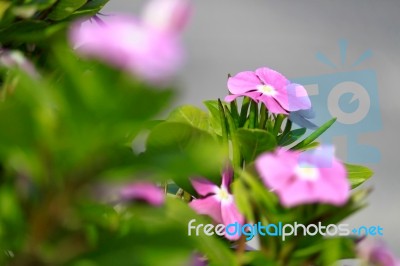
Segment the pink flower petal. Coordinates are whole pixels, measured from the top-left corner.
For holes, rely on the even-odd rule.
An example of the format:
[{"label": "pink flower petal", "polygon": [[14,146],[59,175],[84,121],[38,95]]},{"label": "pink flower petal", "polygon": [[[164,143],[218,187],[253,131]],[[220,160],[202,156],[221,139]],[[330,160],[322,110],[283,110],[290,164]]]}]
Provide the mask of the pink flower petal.
[{"label": "pink flower petal", "polygon": [[151,0],[145,7],[143,14],[143,21],[147,26],[153,27],[162,31],[177,32],[181,32],[187,24],[192,12],[192,5],[191,1],[185,0]]},{"label": "pink flower petal", "polygon": [[229,78],[227,84],[229,91],[233,94],[243,94],[252,90],[256,90],[258,85],[262,84],[261,83],[259,79],[254,72],[250,71],[245,71],[239,73],[234,76]]},{"label": "pink flower petal", "polygon": [[265,84],[270,85],[274,88],[279,92],[281,93],[285,93],[285,89],[289,82],[283,75],[276,71],[266,67],[262,67],[264,68],[258,68],[255,72],[256,74]]},{"label": "pink flower petal", "polygon": [[285,92],[278,92],[277,94],[273,96],[273,97],[285,111],[289,111],[289,107],[290,107],[289,103],[289,99],[287,93]]},{"label": "pink flower petal", "polygon": [[259,100],[262,101],[270,112],[276,114],[288,114],[288,112],[280,106],[278,102],[272,97],[264,95],[263,94],[260,98],[259,96]]},{"label": "pink flower petal", "polygon": [[192,200],[189,204],[191,208],[195,210],[198,214],[208,215],[209,216],[215,221],[218,223],[222,223],[223,221],[221,214],[221,203],[215,195],[211,196],[209,196],[203,199],[198,199]]},{"label": "pink flower petal", "polygon": [[233,196],[232,195],[230,200],[222,201],[221,206],[221,210],[223,222],[226,225],[237,222],[240,224],[244,224],[244,217],[239,211],[234,200]]},{"label": "pink flower petal", "polygon": [[217,187],[215,184],[204,178],[194,178],[190,180],[192,184],[197,193],[202,196],[206,196],[207,195],[213,193],[215,194],[218,189],[218,185]]},{"label": "pink flower petal", "polygon": [[222,175],[222,182],[221,186],[228,190],[229,190],[229,187],[232,182],[233,174],[233,169],[231,167],[227,166],[223,172]]},{"label": "pink flower petal", "polygon": [[339,186],[336,184],[330,182],[326,179],[325,175],[324,178],[316,181],[313,185],[314,187],[314,193],[316,197],[316,202],[318,202],[340,206],[346,203],[349,197],[350,193],[350,189],[347,183],[343,183],[344,186]]},{"label": "pink flower petal", "polygon": [[164,32],[148,27],[136,19],[131,17],[123,16],[112,16],[105,19],[104,23],[83,23],[80,21],[72,25],[70,32],[70,38],[71,42],[76,48],[78,45],[77,52],[84,56],[101,60],[116,67],[126,70],[138,77],[154,83],[158,83],[169,78],[178,70],[181,65],[183,57],[183,51],[177,35]]},{"label": "pink flower petal", "polygon": [[292,177],[294,173],[294,168],[297,163],[297,155],[294,153],[282,152],[278,152],[274,153],[265,153],[259,156],[255,162],[255,166],[266,186],[267,186],[271,189],[280,189],[288,183]]},{"label": "pink flower petal", "polygon": [[260,96],[260,92],[256,91],[251,91],[253,92],[247,92],[242,94],[230,95],[226,96],[224,100],[227,102],[231,102],[237,98],[238,97],[242,97],[246,96],[252,99],[253,101],[258,102],[258,97]]},{"label": "pink flower petal", "polygon": [[[244,217],[239,211],[233,199],[233,196],[231,196],[230,200],[222,201],[221,206],[221,210],[223,222],[224,225],[233,224],[237,222],[238,224],[242,225],[244,222]],[[235,235],[231,236],[225,233],[225,237],[231,240],[236,240],[240,237],[239,235]]]},{"label": "pink flower petal", "polygon": [[368,238],[361,241],[357,246],[357,252],[359,257],[365,261],[363,262],[371,263],[371,265],[395,266],[400,266],[400,262],[384,243],[380,240],[373,240]]},{"label": "pink flower petal", "polygon": [[284,189],[278,190],[277,189],[277,193],[283,206],[288,207],[293,207],[297,205],[311,203],[318,202],[318,198],[315,194],[313,190],[313,184],[308,181],[304,182],[296,180],[287,185]]},{"label": "pink flower petal", "polygon": [[[332,188],[333,192],[329,196],[328,200],[333,204],[338,205],[343,205],[347,201],[350,196],[350,184],[347,178],[347,174],[346,170],[344,166],[341,162],[336,159],[334,159],[332,163],[332,168],[320,168],[321,175],[325,178],[322,180],[318,180],[319,183],[323,181]],[[328,197],[328,192],[323,196]]]},{"label": "pink flower petal", "polygon": [[231,94],[233,95],[228,95],[223,99],[227,102],[231,102],[235,100],[237,98],[242,96],[244,95],[238,94],[234,94],[236,95]]},{"label": "pink flower petal", "polygon": [[[331,150],[329,149],[318,150],[310,153],[302,153],[280,149],[274,154],[267,153],[260,156],[256,161],[256,167],[266,186],[273,189],[278,195],[282,204],[287,207],[292,207],[298,205],[312,203],[325,203],[339,206],[346,203],[350,194],[350,187],[343,164],[332,155],[327,155],[321,152]],[[311,169],[302,169],[303,167]]]},{"label": "pink flower petal", "polygon": [[165,195],[162,189],[152,183],[143,181],[141,182],[137,182],[126,186],[121,189],[120,194],[123,200],[142,200],[152,205],[158,206],[163,204],[165,200]]},{"label": "pink flower petal", "polygon": [[286,110],[291,111],[306,110],[311,108],[311,102],[308,96],[308,94],[304,87],[302,85],[291,83],[293,84],[289,84],[286,88],[287,94],[287,106],[285,106],[280,102],[281,104]]}]

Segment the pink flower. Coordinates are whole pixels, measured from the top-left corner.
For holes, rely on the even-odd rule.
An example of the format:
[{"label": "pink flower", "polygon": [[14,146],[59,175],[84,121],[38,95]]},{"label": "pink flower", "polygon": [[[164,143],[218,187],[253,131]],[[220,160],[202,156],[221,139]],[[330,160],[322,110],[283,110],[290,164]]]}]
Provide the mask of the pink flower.
[{"label": "pink flower", "polygon": [[20,51],[14,50],[10,50],[0,49],[0,66],[3,66],[7,68],[18,68],[20,69],[30,76],[34,78],[40,77],[39,76],[39,74],[34,66]]},{"label": "pink flower", "polygon": [[[196,178],[192,180],[192,184],[198,194],[205,198],[200,199],[196,199],[191,202],[190,205],[197,213],[210,216],[215,222],[224,224],[225,225],[231,224],[237,222],[240,224],[244,224],[244,217],[238,210],[234,200],[234,196],[230,192],[229,187],[232,181],[233,173],[231,169],[226,169],[222,175],[222,183],[220,187],[203,178]],[[231,240],[235,240],[239,238],[238,234],[233,236],[226,235],[227,238]]]},{"label": "pink flower", "polygon": [[110,16],[102,23],[75,23],[70,30],[70,39],[73,45],[78,47],[77,52],[84,56],[98,59],[127,71],[138,77],[154,83],[158,83],[166,80],[172,77],[182,64],[183,52],[178,34],[173,34],[149,27],[134,18],[125,16]]},{"label": "pink flower", "polygon": [[192,12],[192,3],[188,0],[153,0],[146,5],[143,15],[143,19],[144,23],[151,27],[153,27],[163,31],[179,33],[182,31],[187,24]]},{"label": "pink flower", "polygon": [[400,261],[397,259],[395,257],[384,243],[380,241],[375,241],[368,239],[364,239],[358,244],[357,249],[358,256],[365,261],[371,263],[372,265],[387,266],[400,266]]},{"label": "pink flower", "polygon": [[277,71],[264,67],[262,68],[258,68],[255,72],[249,71],[241,72],[234,76],[229,78],[227,85],[231,95],[226,96],[225,101],[230,102],[240,96],[247,96],[257,102],[263,102],[271,113],[280,114],[286,114],[290,111],[297,111],[311,108],[311,103],[307,93],[304,87],[298,84],[292,83]]},{"label": "pink flower", "polygon": [[120,195],[123,200],[128,201],[143,201],[155,206],[159,206],[163,204],[165,200],[165,195],[162,189],[153,184],[154,183],[143,181],[139,181],[141,182],[136,182],[131,184],[124,187],[120,190]]},{"label": "pink flower", "polygon": [[313,203],[328,203],[334,205],[344,205],[348,199],[350,192],[350,187],[345,168],[341,162],[334,157],[334,151],[333,147],[322,147],[313,151],[301,153],[296,151],[287,151],[283,149],[279,149],[274,153],[266,153],[259,156],[256,160],[256,167],[260,175],[266,186],[275,191],[279,197],[282,204],[287,207],[291,207],[302,204]]}]

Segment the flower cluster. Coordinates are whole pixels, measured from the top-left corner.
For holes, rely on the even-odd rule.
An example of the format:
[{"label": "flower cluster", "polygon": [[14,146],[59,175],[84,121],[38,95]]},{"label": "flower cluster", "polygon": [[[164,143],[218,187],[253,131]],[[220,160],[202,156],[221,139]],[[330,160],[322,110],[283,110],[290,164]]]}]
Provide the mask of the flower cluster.
[{"label": "flower cluster", "polygon": [[[209,112],[190,105],[176,107],[165,120],[159,120],[173,94],[173,89],[164,89],[183,63],[184,53],[181,42],[181,35],[192,13],[192,2],[188,0],[150,0],[144,7],[144,12],[138,16],[103,15],[98,13],[107,1],[81,0],[83,1],[0,1],[0,244],[0,265],[114,265],[117,259],[120,265],[183,265],[189,261],[189,265],[332,265],[343,258],[356,258],[369,265],[399,266],[400,262],[381,241],[373,241],[360,234],[383,235],[383,226],[352,226],[340,223],[365,205],[365,199],[371,190],[359,186],[374,174],[366,167],[342,162],[336,155],[333,146],[321,145],[317,140],[337,119],[333,118],[318,127],[311,121],[315,116],[308,93],[303,86],[292,82],[280,73],[267,67],[241,72],[227,78],[228,94],[224,100],[209,100],[204,103]],[[70,22],[69,38],[58,38]],[[193,235],[191,222],[201,220]],[[66,54],[67,40],[71,51]]]},{"label": "flower cluster", "polygon": [[303,127],[314,129],[317,127],[307,119],[315,118],[311,108],[311,102],[305,89],[302,85],[290,82],[287,78],[280,73],[272,69],[266,67],[262,67],[253,72],[254,71],[247,71],[241,72],[232,77],[229,78],[227,86],[231,94],[225,97],[225,101],[230,102],[241,96],[246,96],[257,102],[262,102],[272,114],[290,114],[289,119]]},{"label": "flower cluster", "polygon": [[128,16],[109,16],[105,18],[105,21],[101,21],[98,17],[91,23],[79,21],[72,27],[70,34],[71,41],[79,53],[87,57],[99,59],[125,70],[140,78],[152,83],[159,84],[171,78],[182,65],[183,57],[183,49],[180,42],[180,35],[190,16],[191,5],[188,1],[178,0],[155,0],[147,5],[142,19]]}]

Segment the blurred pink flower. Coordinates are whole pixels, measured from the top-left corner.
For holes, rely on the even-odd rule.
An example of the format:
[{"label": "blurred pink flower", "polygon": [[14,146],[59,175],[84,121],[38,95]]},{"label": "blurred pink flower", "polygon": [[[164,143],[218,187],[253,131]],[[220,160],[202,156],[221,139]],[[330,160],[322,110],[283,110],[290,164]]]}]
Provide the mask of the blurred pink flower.
[{"label": "blurred pink flower", "polygon": [[149,26],[160,30],[169,32],[180,33],[184,29],[187,24],[192,12],[192,4],[190,0],[151,0],[146,6],[144,10],[142,18],[144,23]]},{"label": "blurred pink flower", "polygon": [[311,103],[307,93],[304,87],[298,84],[292,83],[285,77],[277,71],[264,67],[262,68],[258,68],[255,72],[251,71],[247,71],[241,72],[232,77],[229,78],[227,85],[231,95],[226,96],[225,101],[230,102],[241,96],[247,96],[257,102],[263,102],[271,113],[280,114],[286,114],[290,111],[295,111],[309,109],[311,108]]},{"label": "blurred pink flower", "polygon": [[256,161],[256,167],[265,185],[277,193],[282,204],[287,207],[291,207],[302,204],[313,203],[326,203],[334,205],[344,205],[348,199],[350,192],[350,187],[345,168],[341,162],[334,157],[334,147],[322,147],[309,152],[287,151],[281,148],[274,153],[266,153],[259,156]]},{"label": "blurred pink flower", "polygon": [[154,184],[150,182],[144,181],[134,183],[130,184],[124,187],[120,190],[120,195],[123,201],[143,201],[155,206],[159,206],[163,204],[165,200],[165,195],[163,190]]},{"label": "blurred pink flower", "polygon": [[125,16],[109,16],[103,23],[89,22],[84,23],[80,22],[73,24],[70,31],[70,39],[75,48],[77,45],[77,52],[84,56],[99,59],[105,62],[128,71],[138,77],[153,83],[159,83],[169,79],[177,72],[181,65],[183,57],[183,50],[181,46],[179,35],[163,31],[147,26],[134,18]]},{"label": "blurred pink flower", "polygon": [[361,241],[357,246],[357,252],[359,257],[363,260],[373,265],[382,266],[400,266],[400,262],[391,252],[385,244],[381,241],[375,241],[367,238]]},{"label": "blurred pink flower", "polygon": [[[233,173],[231,169],[226,169],[222,175],[222,183],[220,187],[216,185],[204,178],[196,178],[192,179],[192,184],[198,194],[205,198],[199,199],[195,199],[190,203],[190,207],[194,209],[198,213],[208,215],[216,222],[226,225],[237,222],[240,224],[244,224],[244,217],[238,210],[234,200],[234,196],[230,192],[229,187],[232,181]],[[236,240],[240,237],[237,235],[231,236],[225,235],[229,240]]]},{"label": "blurred pink flower", "polygon": [[40,76],[39,75],[35,67],[21,52],[16,50],[12,50],[0,49],[0,66],[3,66],[7,68],[18,68],[20,69],[33,78],[37,78]]}]

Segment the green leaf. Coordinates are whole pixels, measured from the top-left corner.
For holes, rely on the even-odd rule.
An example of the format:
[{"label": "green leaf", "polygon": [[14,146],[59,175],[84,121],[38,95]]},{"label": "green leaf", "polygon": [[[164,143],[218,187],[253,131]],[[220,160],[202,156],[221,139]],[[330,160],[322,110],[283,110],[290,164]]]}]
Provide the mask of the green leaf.
[{"label": "green leaf", "polygon": [[270,216],[273,212],[275,214],[277,209],[278,203],[278,199],[275,194],[267,190],[263,184],[262,185],[260,178],[249,172],[256,172],[252,163],[246,167],[248,170],[244,171],[239,170],[240,179],[244,181],[249,188],[248,190],[252,192],[248,194],[253,200],[254,204],[258,206],[259,210],[266,211]]},{"label": "green leaf", "polygon": [[189,105],[186,105],[179,107],[172,111],[169,116],[167,120],[171,122],[179,122],[186,123],[192,126],[203,130],[208,131],[210,130],[210,120],[208,114],[199,108]]},{"label": "green leaf", "polygon": [[236,127],[239,127],[239,117],[238,108],[237,104],[236,99],[234,101],[230,102],[230,112],[235,123]]},{"label": "green leaf", "polygon": [[171,151],[180,151],[185,150],[188,146],[192,146],[200,141],[206,140],[207,141],[212,140],[212,136],[205,131],[194,127],[186,123],[178,122],[169,121],[158,124],[154,127],[147,139],[146,146],[148,150],[157,152],[173,150]]},{"label": "green leaf", "polygon": [[189,179],[192,177],[199,176],[209,179],[216,184],[220,184],[221,177],[220,170],[225,159],[225,154],[219,144],[209,133],[205,131],[185,123],[177,122],[164,122],[154,127],[148,136],[145,155],[148,160],[149,169],[160,172],[166,178],[172,178],[177,185],[192,194],[196,194]]},{"label": "green leaf", "polygon": [[280,138],[278,142],[279,146],[286,146],[291,144],[296,141],[302,136],[304,135],[307,129],[305,128],[298,128],[300,129],[296,129],[289,132],[281,138]]},{"label": "green leaf", "polygon": [[222,143],[225,149],[227,154],[229,154],[229,141],[228,134],[229,128],[227,119],[225,111],[224,106],[220,100],[219,98],[218,101],[218,106],[220,119],[221,123],[222,135]]},{"label": "green leaf", "polygon": [[0,20],[2,19],[5,12],[7,11],[11,4],[10,2],[0,1]]},{"label": "green leaf", "polygon": [[244,97],[243,100],[240,113],[239,122],[239,127],[243,127],[245,124],[247,119],[248,111],[250,105],[251,99],[248,97]]},{"label": "green leaf", "polygon": [[241,152],[243,156],[247,163],[249,163],[255,159],[258,155],[264,152],[274,150],[277,144],[275,137],[267,131],[259,129],[242,129],[244,128],[236,130],[236,135],[239,141],[240,145]]},{"label": "green leaf", "polygon": [[214,131],[214,133],[220,136],[222,136],[222,126],[220,113],[217,100],[208,100],[203,102],[209,111],[210,121],[210,125]]},{"label": "green leaf", "polygon": [[74,12],[70,17],[70,19],[74,19],[79,16],[81,17],[84,16],[93,16],[97,14],[109,1],[110,0],[91,0],[93,1],[89,1],[83,6]]},{"label": "green leaf", "polygon": [[253,211],[251,207],[252,203],[251,205],[249,194],[248,196],[249,188],[248,190],[242,180],[239,179],[233,183],[232,188],[235,202],[241,213],[245,216],[247,221],[250,222],[255,222]]},{"label": "green leaf", "polygon": [[258,127],[258,115],[259,111],[258,108],[258,104],[256,102],[252,101],[251,102],[250,106],[249,121],[249,128],[253,129]]},{"label": "green leaf", "polygon": [[100,9],[110,1],[108,0],[89,0],[91,1],[87,1],[87,3],[80,8],[78,9],[81,10],[98,10]]},{"label": "green leaf", "polygon": [[86,4],[87,0],[60,0],[54,7],[47,17],[49,19],[55,21],[59,21],[64,19],[71,15],[76,10],[83,6],[85,4]]},{"label": "green leaf", "polygon": [[345,166],[347,170],[348,176],[348,178],[351,184],[352,188],[355,188],[362,184],[367,180],[373,175],[373,171],[370,169],[364,166],[359,165],[347,164],[346,162]]},{"label": "green leaf", "polygon": [[307,145],[302,147],[300,150],[302,150],[302,151],[314,149],[320,146],[320,142],[315,141]]},{"label": "green leaf", "polygon": [[242,157],[240,151],[240,146],[239,141],[237,137],[236,132],[237,129],[236,124],[227,106],[223,106],[225,107],[224,113],[225,112],[227,124],[228,125],[230,140],[231,138],[232,148],[232,159],[233,167],[240,167],[241,165]]},{"label": "green leaf", "polygon": [[50,29],[50,24],[46,22],[37,20],[30,20],[28,21],[24,20],[12,24],[0,30],[0,42],[5,43],[5,42],[16,41],[28,42],[41,40],[48,35],[49,27]]},{"label": "green leaf", "polygon": [[332,118],[332,119],[328,121],[302,141],[295,146],[290,149],[296,150],[299,150],[311,143],[315,140],[328,129],[334,124],[337,118]]}]

